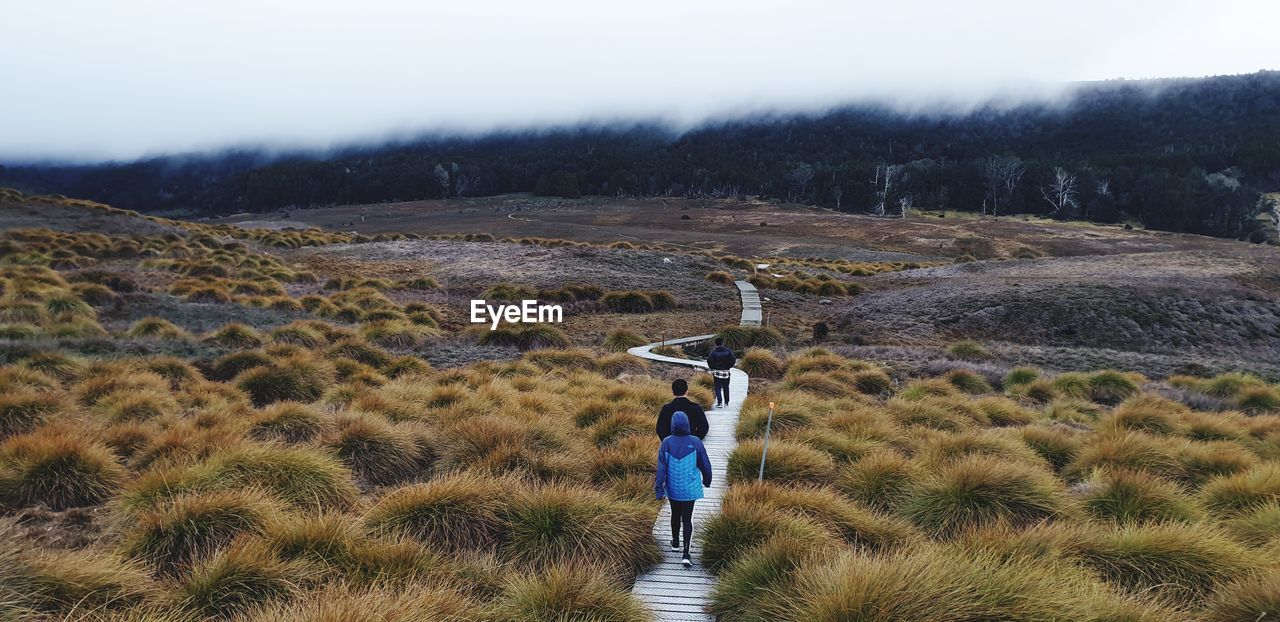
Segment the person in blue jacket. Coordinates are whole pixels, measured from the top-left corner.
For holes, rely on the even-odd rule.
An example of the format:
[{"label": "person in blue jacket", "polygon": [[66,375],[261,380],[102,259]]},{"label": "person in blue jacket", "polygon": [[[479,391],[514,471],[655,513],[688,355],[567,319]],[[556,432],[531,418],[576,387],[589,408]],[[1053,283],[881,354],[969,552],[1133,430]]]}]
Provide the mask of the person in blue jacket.
[{"label": "person in blue jacket", "polygon": [[689,550],[692,533],[692,514],[696,500],[704,497],[704,487],[710,487],[712,480],[712,469],[707,452],[701,440],[690,433],[689,417],[682,411],[676,411],[671,417],[671,434],[662,441],[658,453],[655,483],[655,496],[659,501],[665,497],[669,500],[671,511],[672,551],[681,550],[681,528],[683,528],[683,548],[682,565],[692,566]]}]

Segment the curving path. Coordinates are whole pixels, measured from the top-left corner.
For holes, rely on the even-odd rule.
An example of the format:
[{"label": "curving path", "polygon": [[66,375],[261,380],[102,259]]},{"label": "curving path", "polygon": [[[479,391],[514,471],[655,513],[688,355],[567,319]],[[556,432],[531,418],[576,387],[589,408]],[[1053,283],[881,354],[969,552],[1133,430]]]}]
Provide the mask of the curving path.
[{"label": "curving path", "polygon": [[[656,621],[691,620],[714,622],[714,617],[706,611],[715,577],[700,564],[701,546],[696,537],[690,549],[696,564],[691,568],[682,567],[678,553],[669,551],[670,529],[670,508],[664,502],[653,531],[664,552],[663,562],[636,578],[632,593],[649,607]],[[713,469],[713,485],[705,491],[705,498],[697,502],[693,516],[695,533],[720,511],[721,501],[727,486],[725,468],[730,454],[736,445],[734,433],[743,401],[747,395],[749,380],[747,374],[739,369],[732,369],[730,384],[730,403],[725,407],[707,412],[710,430],[704,441]],[[630,354],[652,361],[674,364],[705,370],[705,362],[657,355],[651,352],[652,348],[664,345],[680,345],[712,339],[715,335],[701,335],[639,346],[628,350]],[[745,281],[736,281],[743,307],[741,325],[760,325],[761,314],[759,294],[754,286]]]}]

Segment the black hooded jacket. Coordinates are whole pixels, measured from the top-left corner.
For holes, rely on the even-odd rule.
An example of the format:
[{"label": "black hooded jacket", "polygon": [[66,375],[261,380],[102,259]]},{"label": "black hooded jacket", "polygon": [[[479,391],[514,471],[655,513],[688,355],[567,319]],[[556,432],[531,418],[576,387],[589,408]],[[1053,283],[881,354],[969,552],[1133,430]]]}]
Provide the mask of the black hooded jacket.
[{"label": "black hooded jacket", "polygon": [[683,411],[688,417],[690,425],[690,433],[700,439],[704,439],[709,429],[709,424],[704,411],[700,405],[684,396],[674,399],[662,407],[656,423],[656,433],[659,439],[664,439],[671,434],[671,419],[674,412]]}]

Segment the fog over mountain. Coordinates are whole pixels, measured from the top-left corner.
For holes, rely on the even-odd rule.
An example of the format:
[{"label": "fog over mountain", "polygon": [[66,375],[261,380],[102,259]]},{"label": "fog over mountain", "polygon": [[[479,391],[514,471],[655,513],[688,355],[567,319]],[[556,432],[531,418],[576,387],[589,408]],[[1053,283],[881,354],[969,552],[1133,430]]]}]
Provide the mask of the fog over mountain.
[{"label": "fog over mountain", "polygon": [[11,4],[0,13],[0,40],[6,42],[0,65],[7,89],[0,101],[0,163],[40,160],[97,161],[248,145],[275,149],[312,148],[413,137],[429,131],[470,132],[593,121],[659,120],[679,129],[704,121],[767,111],[814,112],[840,103],[872,100],[912,111],[1053,98],[1075,81],[1246,73],[1266,68],[1258,63],[1275,55],[1273,25],[1280,22],[1280,6],[1272,2],[1142,2],[1082,1],[1068,6],[991,0],[940,6],[915,0],[892,3],[817,1],[750,3],[716,0],[696,2],[655,1],[624,6],[588,1],[427,3],[405,2],[263,2],[175,3],[145,2],[91,3],[54,0]]}]

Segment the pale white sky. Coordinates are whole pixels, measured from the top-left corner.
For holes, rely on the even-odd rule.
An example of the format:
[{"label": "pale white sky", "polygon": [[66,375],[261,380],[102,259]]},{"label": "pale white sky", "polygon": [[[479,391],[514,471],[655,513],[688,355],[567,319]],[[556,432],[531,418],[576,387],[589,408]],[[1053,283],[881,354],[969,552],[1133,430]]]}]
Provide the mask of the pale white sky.
[{"label": "pale white sky", "polygon": [[1279,3],[1274,0],[885,1],[609,0],[456,0],[449,2],[370,0],[111,0],[3,0],[0,14],[0,161],[33,158],[119,158],[247,144],[316,147],[438,130],[471,130],[622,118],[660,118],[684,125],[709,117],[765,110],[810,110],[865,98],[888,98],[907,106],[968,103],[991,97],[1048,96],[1064,81],[1229,74],[1280,68]]}]

